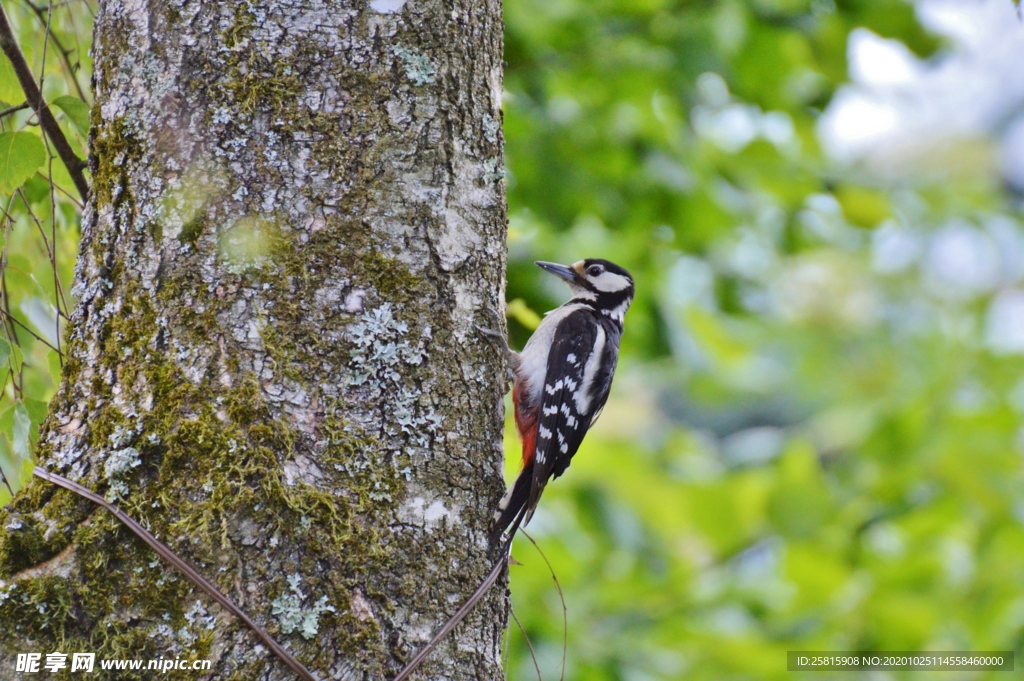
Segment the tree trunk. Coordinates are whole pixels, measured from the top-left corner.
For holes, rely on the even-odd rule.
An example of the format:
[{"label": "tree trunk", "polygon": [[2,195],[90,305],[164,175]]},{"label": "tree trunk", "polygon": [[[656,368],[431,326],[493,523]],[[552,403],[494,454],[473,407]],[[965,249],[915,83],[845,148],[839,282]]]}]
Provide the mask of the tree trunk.
[{"label": "tree trunk", "polygon": [[[101,0],[96,22],[92,159],[93,195],[85,213],[75,292],[79,301],[68,332],[63,382],[40,434],[39,463],[107,495],[198,568],[321,678],[384,680],[393,676],[487,573],[486,524],[501,491],[501,358],[472,328],[482,307],[500,309],[503,298],[505,222],[500,119],[502,26],[499,1],[325,0],[206,2],[152,0]],[[37,479],[0,516],[0,679],[19,677],[10,661],[17,652],[95,652],[98,658],[212,658],[210,678],[293,679],[245,627],[200,594],[106,512]],[[420,678],[498,679],[506,601],[497,588],[428,661]]]}]

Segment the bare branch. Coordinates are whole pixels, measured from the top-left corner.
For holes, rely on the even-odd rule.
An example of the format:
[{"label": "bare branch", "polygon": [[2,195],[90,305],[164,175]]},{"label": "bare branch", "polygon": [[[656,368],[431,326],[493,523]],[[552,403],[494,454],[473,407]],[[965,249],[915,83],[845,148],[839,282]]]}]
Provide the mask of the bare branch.
[{"label": "bare branch", "polygon": [[[54,43],[61,56],[63,64],[67,72],[67,77],[73,84],[78,94],[79,98],[86,102],[88,101],[77,79],[73,65],[71,64],[69,56],[72,50],[65,48],[49,24],[48,11],[35,4],[30,0],[24,0],[39,20],[46,28],[50,38]],[[48,10],[52,9],[59,6],[58,4],[51,4]]]},{"label": "bare branch", "polygon": [[32,73],[18,45],[5,10],[0,3],[0,48],[10,61],[26,96],[28,104],[35,110],[41,126],[53,144],[69,172],[82,198],[87,199],[89,192],[89,186],[84,174],[87,164],[75,154],[56,120],[46,104]]},{"label": "bare branch", "polygon": [[507,538],[501,548],[500,556],[495,562],[492,570],[477,589],[463,605],[441,628],[434,636],[402,671],[397,675],[393,681],[404,681],[422,662],[439,643],[446,636],[464,619],[476,604],[486,593],[498,578],[502,569],[509,561],[514,537],[527,511],[525,504],[506,533]]},{"label": "bare branch", "polygon": [[244,622],[283,661],[302,678],[308,681],[317,681],[313,675],[285,649],[226,596],[221,593],[213,584],[132,518],[115,506],[86,488],[64,477],[36,466],[33,471],[34,475],[75,493],[106,509],[188,579],[226,609]]},{"label": "bare branch", "polygon": [[24,103],[14,106],[13,106],[0,112],[0,119],[6,116],[22,110],[28,108],[29,106],[27,102],[22,102]]},{"label": "bare branch", "polygon": [[[403,681],[408,678],[430,653],[450,632],[460,622],[464,619],[480,599],[484,596],[500,575],[508,560],[509,552],[505,551],[500,559],[496,561],[491,571],[478,588],[460,608],[392,681]],[[512,548],[510,542],[508,548]]]},{"label": "bare branch", "polygon": [[9,493],[13,498],[14,492],[6,476],[0,467],[0,478],[6,487]]},{"label": "bare branch", "polygon": [[540,547],[534,539],[527,533],[525,529],[521,529],[522,534],[532,543],[546,564],[552,577],[561,601],[563,612],[563,655],[561,663],[561,674],[560,681],[564,681],[566,667],[567,645],[567,608],[563,592],[553,567]]},{"label": "bare branch", "polygon": [[61,362],[63,362],[63,356],[61,350],[44,339],[14,316],[7,310],[0,307],[0,315],[3,315],[21,327],[37,340],[58,353],[61,358]]},{"label": "bare branch", "polygon": [[[84,210],[84,204],[77,198],[72,195],[64,188],[57,184],[53,184],[53,188],[74,204],[80,210]],[[48,177],[37,170],[36,174],[40,177],[48,180]]]},{"label": "bare branch", "polygon": [[515,614],[514,609],[510,607],[510,614],[513,619],[522,633],[527,644],[537,673],[538,681],[543,681],[537,658],[536,657],[534,649],[527,633]]}]

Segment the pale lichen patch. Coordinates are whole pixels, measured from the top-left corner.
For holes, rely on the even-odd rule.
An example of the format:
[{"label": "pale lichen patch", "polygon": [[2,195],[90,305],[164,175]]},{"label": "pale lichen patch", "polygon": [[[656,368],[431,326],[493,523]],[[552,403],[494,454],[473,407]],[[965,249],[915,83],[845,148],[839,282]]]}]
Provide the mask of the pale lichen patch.
[{"label": "pale lichen patch", "polygon": [[388,14],[400,12],[405,5],[407,0],[371,0],[369,4],[371,9],[376,12],[383,14]]},{"label": "pale lichen patch", "polygon": [[278,618],[282,633],[289,634],[297,631],[307,640],[314,638],[319,630],[319,617],[326,612],[335,612],[335,608],[328,601],[328,596],[322,596],[311,605],[307,607],[303,605],[306,596],[299,586],[302,580],[298,574],[287,575],[288,589],[272,601],[272,614]]},{"label": "pale lichen patch", "polygon": [[437,72],[427,56],[415,49],[402,45],[393,47],[393,52],[402,62],[407,77],[417,86],[433,83]]},{"label": "pale lichen patch", "polygon": [[401,522],[428,529],[435,527],[444,522],[448,524],[459,521],[459,510],[455,508],[448,508],[442,500],[438,499],[429,500],[423,496],[417,496],[403,503],[398,513]]}]

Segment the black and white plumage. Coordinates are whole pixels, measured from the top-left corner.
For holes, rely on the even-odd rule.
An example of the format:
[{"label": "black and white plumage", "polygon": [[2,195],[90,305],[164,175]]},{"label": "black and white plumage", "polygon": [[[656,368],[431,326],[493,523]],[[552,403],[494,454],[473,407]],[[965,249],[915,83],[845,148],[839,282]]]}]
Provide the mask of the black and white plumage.
[{"label": "black and white plumage", "polygon": [[634,296],[634,281],[626,270],[606,260],[586,259],[569,266],[540,262],[535,264],[567,281],[572,292],[571,300],[546,315],[521,353],[508,351],[514,376],[513,395],[517,428],[523,444],[523,469],[496,509],[491,528],[491,543],[495,546],[506,532],[510,541],[520,525],[528,523],[549,480],[564,474],[587,432],[597,419],[607,400],[617,362],[624,317]]},{"label": "black and white plumage", "polygon": [[[626,270],[606,260],[590,259],[566,266],[543,262],[535,264],[567,281],[572,291],[573,299],[546,315],[522,352],[517,354],[504,345],[513,373],[516,425],[523,443],[523,469],[501,501],[491,524],[491,547],[502,549],[492,569],[474,593],[393,680],[405,681],[437,645],[463,619],[494,584],[509,560],[511,541],[519,527],[529,521],[550,478],[563,475],[589,428],[595,423],[607,400],[616,365],[624,317],[634,295],[633,279]],[[502,333],[477,327],[484,335],[503,341]]]}]

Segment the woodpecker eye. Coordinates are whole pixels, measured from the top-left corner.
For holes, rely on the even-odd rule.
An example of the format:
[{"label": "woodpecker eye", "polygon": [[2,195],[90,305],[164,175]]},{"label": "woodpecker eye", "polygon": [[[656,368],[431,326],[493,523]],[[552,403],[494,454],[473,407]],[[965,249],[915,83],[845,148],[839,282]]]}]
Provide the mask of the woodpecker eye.
[{"label": "woodpecker eye", "polygon": [[587,269],[587,274],[590,276],[599,276],[602,272],[602,267],[599,265],[593,265]]}]

